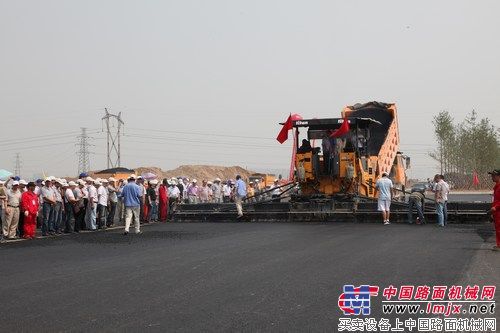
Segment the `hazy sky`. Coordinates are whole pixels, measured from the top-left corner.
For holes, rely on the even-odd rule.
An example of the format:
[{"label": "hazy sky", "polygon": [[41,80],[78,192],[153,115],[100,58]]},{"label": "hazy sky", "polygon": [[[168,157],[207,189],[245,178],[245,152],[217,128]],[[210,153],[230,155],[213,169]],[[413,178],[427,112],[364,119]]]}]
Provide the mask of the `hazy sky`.
[{"label": "hazy sky", "polygon": [[290,164],[291,141],[279,146],[275,138],[289,112],[307,117],[338,117],[343,106],[373,100],[398,103],[402,150],[413,157],[411,176],[424,177],[435,172],[435,165],[426,154],[435,142],[431,122],[433,115],[446,108],[459,121],[473,109],[499,126],[498,113],[500,102],[500,1],[257,1],[145,1],[48,1],[0,0],[0,168],[13,169],[15,152],[20,152],[25,178],[37,173],[73,175],[78,167],[75,143],[80,127],[87,127],[94,137],[91,158],[92,169],[105,169],[105,143],[101,120],[106,106],[113,113],[122,112],[125,123],[125,135],[122,140],[122,165],[130,167],[155,165],[167,169],[183,164],[239,165],[255,169],[286,169]]}]

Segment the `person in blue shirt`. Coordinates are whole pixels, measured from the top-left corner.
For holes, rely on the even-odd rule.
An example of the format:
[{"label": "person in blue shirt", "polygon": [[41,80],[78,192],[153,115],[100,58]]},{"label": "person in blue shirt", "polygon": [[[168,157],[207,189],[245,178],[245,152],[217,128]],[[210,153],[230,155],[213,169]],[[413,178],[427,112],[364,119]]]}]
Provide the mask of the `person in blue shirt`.
[{"label": "person in blue shirt", "polygon": [[242,200],[246,197],[247,193],[246,185],[244,181],[242,180],[240,175],[236,175],[235,194],[235,202],[237,210],[238,215],[238,219],[243,218]]},{"label": "person in blue shirt", "polygon": [[132,218],[134,219],[135,231],[136,234],[140,234],[140,215],[141,199],[142,197],[139,186],[136,183],[136,177],[134,174],[129,177],[128,182],[123,188],[120,196],[122,197],[125,209],[125,228],[124,235],[128,235]]}]

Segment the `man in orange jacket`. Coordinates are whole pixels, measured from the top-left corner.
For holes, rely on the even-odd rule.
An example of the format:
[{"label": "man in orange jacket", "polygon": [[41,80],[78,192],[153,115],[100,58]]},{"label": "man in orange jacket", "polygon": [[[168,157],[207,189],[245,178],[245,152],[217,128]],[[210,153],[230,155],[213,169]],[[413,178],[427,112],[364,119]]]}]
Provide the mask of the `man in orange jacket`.
[{"label": "man in orange jacket", "polygon": [[23,193],[21,197],[21,211],[24,215],[24,231],[23,238],[29,239],[33,239],[35,237],[36,223],[36,219],[38,214],[39,202],[38,196],[34,192],[36,186],[34,182],[29,182],[27,186],[28,191]]},{"label": "man in orange jacket", "polygon": [[493,192],[493,201],[491,211],[495,226],[496,234],[496,246],[492,247],[494,251],[500,251],[500,169],[497,169],[490,172],[489,173],[492,179],[495,183],[495,186]]}]

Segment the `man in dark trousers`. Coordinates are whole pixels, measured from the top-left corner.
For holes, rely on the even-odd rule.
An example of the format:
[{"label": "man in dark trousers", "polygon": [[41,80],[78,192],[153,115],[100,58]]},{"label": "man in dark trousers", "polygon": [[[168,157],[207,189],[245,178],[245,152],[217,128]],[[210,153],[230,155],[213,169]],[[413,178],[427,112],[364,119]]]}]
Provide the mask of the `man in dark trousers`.
[{"label": "man in dark trousers", "polygon": [[408,223],[411,224],[413,223],[413,208],[415,208],[417,212],[418,215],[416,224],[424,224],[425,222],[423,212],[423,207],[425,199],[424,193],[418,190],[414,189],[411,193],[409,198],[408,207]]}]

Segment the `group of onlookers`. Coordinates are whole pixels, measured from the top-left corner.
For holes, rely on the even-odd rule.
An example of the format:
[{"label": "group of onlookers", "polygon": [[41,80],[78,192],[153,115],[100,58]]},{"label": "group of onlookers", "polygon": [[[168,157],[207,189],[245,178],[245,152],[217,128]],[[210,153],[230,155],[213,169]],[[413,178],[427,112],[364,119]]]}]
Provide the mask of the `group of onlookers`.
[{"label": "group of onlookers", "polygon": [[[262,190],[257,183],[250,182],[248,187],[239,174],[234,181],[217,178],[212,181],[202,180],[200,185],[196,179],[191,180],[187,177],[164,179],[160,182],[156,179],[145,179],[141,176],[131,175],[127,179],[103,178],[93,178],[83,172],[78,179],[70,181],[52,176],[29,183],[17,177],[12,177],[6,181],[0,181],[0,217],[2,221],[2,238],[8,239],[25,238],[33,238],[37,228],[41,229],[41,236],[47,236],[57,234],[79,232],[83,230],[93,231],[114,226],[118,221],[127,224],[127,207],[134,207],[129,217],[143,223],[158,221],[164,222],[171,218],[176,205],[186,203],[194,204],[203,203],[236,203],[239,218],[243,215],[242,202],[244,198],[255,202],[257,193]],[[132,191],[127,185],[134,183]],[[135,208],[139,209],[135,215]]]}]

